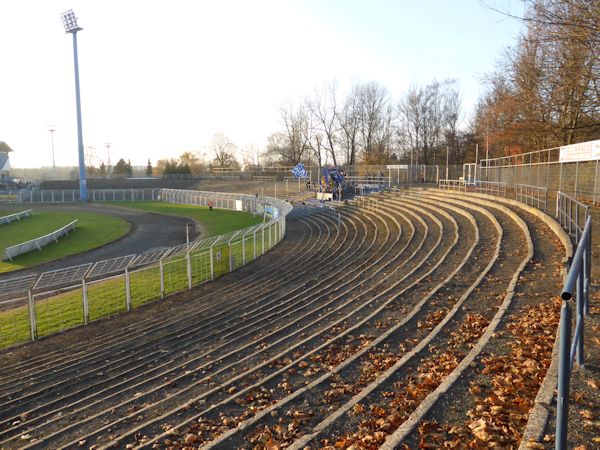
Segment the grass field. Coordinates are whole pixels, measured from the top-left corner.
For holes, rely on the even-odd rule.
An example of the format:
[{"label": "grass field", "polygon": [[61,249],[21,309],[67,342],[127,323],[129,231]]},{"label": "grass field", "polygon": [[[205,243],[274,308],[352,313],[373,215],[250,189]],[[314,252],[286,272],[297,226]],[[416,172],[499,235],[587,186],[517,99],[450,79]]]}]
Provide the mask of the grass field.
[{"label": "grass field", "polygon": [[[255,217],[251,214],[225,210],[210,210],[206,207],[152,202],[136,202],[125,207],[152,212],[188,217],[200,223],[204,229],[203,238],[218,234],[223,234],[262,222],[262,216]],[[74,290],[35,301],[38,336],[45,336],[84,323],[82,292],[81,287]],[[126,310],[125,275],[119,275],[109,280],[91,283],[87,287],[90,316],[88,320],[92,321]],[[131,307],[135,308],[161,297],[160,286],[160,272],[158,266],[154,265],[131,272],[130,276],[131,298]],[[10,311],[0,312],[0,349],[29,339],[29,319],[27,306],[21,306]],[[229,271],[230,255],[234,268],[241,267],[244,257],[247,262],[254,259],[254,237],[251,233],[245,240],[245,247],[238,239],[231,247],[231,256],[226,243],[215,246],[213,254],[213,264],[215,278]],[[164,295],[182,291],[188,287],[187,260],[180,256],[164,261]],[[211,279],[210,270],[211,261],[209,249],[202,249],[191,253],[190,257],[192,284],[198,285]],[[256,239],[257,255],[261,254],[262,244],[262,234],[257,232]],[[268,233],[265,231],[265,249],[269,249]],[[271,232],[274,244],[276,241],[276,230],[274,226]],[[123,207],[122,203],[115,202],[110,205]]]},{"label": "grass field", "polygon": [[257,224],[262,222],[262,216],[258,215],[255,217],[249,213],[218,209],[214,209],[211,212],[208,207],[201,206],[166,203],[148,201],[124,204],[123,202],[108,202],[113,206],[137,209],[156,213],[176,215],[190,218],[201,224],[205,233],[200,238],[204,238],[220,234],[224,234],[253,225]]},{"label": "grass field", "polygon": [[[62,227],[74,220],[78,219],[77,229],[60,239],[58,243],[51,243],[39,251],[30,252],[19,256],[10,261],[0,261],[0,273],[7,272],[43,263],[96,248],[112,241],[126,234],[131,227],[125,220],[111,216],[87,212],[64,212],[45,210],[34,211],[31,217],[10,224],[0,225],[0,250],[3,254],[5,248],[17,244],[45,235]],[[2,216],[26,209],[27,208],[7,210],[3,208],[0,212]]]}]

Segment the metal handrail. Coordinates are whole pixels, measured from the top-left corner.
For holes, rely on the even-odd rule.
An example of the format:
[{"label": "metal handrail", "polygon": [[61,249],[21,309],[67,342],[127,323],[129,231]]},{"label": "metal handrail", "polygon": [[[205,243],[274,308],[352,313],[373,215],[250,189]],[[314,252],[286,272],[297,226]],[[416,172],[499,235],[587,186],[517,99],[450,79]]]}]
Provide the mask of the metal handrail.
[{"label": "metal handrail", "polygon": [[[572,262],[561,294],[562,302],[560,321],[559,361],[557,407],[556,430],[556,438],[555,449],[560,450],[567,449],[567,431],[569,408],[569,397],[570,379],[575,360],[579,366],[584,367],[584,323],[585,317],[589,312],[589,301],[591,274],[592,218],[588,214],[575,255]],[[575,296],[576,314],[575,332],[571,341],[571,328],[572,314],[570,300]]]},{"label": "metal handrail", "polygon": [[466,182],[465,180],[455,179],[440,179],[438,183],[438,187],[441,189],[452,190],[456,190],[457,187],[458,189],[459,190],[466,191]]},{"label": "metal handrail", "polygon": [[547,188],[524,184],[516,184],[515,189],[515,199],[524,203],[528,205],[534,206],[546,212],[547,208]]},{"label": "metal handrail", "polygon": [[558,190],[557,194],[556,219],[561,225],[571,236],[575,238],[575,242],[578,243],[582,235],[586,220],[589,215],[589,206],[582,203]]}]

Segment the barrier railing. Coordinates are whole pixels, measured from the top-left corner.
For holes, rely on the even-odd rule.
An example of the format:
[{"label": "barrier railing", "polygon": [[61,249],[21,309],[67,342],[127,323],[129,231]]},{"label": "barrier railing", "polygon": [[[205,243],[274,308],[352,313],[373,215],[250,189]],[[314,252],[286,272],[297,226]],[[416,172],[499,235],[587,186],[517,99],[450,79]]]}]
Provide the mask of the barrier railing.
[{"label": "barrier railing", "polygon": [[[79,190],[20,190],[16,191],[4,191],[0,192],[0,203],[65,203],[80,202]],[[88,201],[133,201],[156,200],[160,189],[150,188],[142,189],[94,189],[88,190]]]},{"label": "barrier railing", "polygon": [[466,180],[458,179],[441,179],[438,183],[439,189],[448,190],[452,190],[486,193],[492,195],[506,197],[506,183],[500,182],[493,182],[477,180],[474,184],[469,184]]},{"label": "barrier railing", "polygon": [[589,212],[589,206],[584,204],[565,194],[559,191],[557,194],[556,207],[556,219],[567,232],[574,238],[576,243],[578,243],[582,234]]},{"label": "barrier railing", "polygon": [[266,221],[237,231],[167,248],[157,248],[138,255],[128,255],[117,258],[11,279],[0,279],[0,348],[51,334],[75,326],[87,324],[97,319],[123,311],[128,311],[148,302],[165,297],[170,294],[186,290],[247,264],[275,246],[285,235],[285,219],[293,206],[276,198],[209,192],[165,190],[156,195],[164,201],[176,203],[205,204],[211,200],[217,207],[248,211],[262,215]]},{"label": "barrier railing", "polygon": [[[562,301],[560,324],[559,359],[556,430],[556,450],[567,450],[567,431],[569,404],[569,395],[570,379],[574,361],[580,366],[584,366],[584,320],[589,311],[589,301],[591,274],[592,222],[591,216],[587,216],[583,231],[580,236],[579,243],[571,265],[561,295]],[[570,300],[575,296],[576,314],[575,331],[571,341],[572,316]]]},{"label": "barrier railing", "polygon": [[488,194],[497,196],[506,197],[506,193],[507,185],[505,182],[499,182],[481,181],[477,180],[475,186],[475,191]]},{"label": "barrier railing", "polygon": [[0,217],[0,224],[7,224],[12,222],[16,220],[20,221],[22,218],[26,218],[29,217],[32,211],[31,209],[23,211],[2,217]]},{"label": "barrier railing", "polygon": [[441,189],[448,190],[453,190],[466,191],[466,183],[464,180],[448,179],[440,179],[438,183],[438,187]]},{"label": "barrier railing", "polygon": [[520,201],[528,205],[534,206],[541,210],[546,211],[547,209],[547,189],[542,187],[535,186],[523,184],[517,184],[515,187],[515,196],[516,200]]},{"label": "barrier railing", "polygon": [[33,250],[41,250],[42,247],[52,242],[58,242],[58,239],[64,235],[68,235],[69,232],[76,228],[78,218],[63,227],[44,236],[11,246],[6,248],[3,260],[11,260],[15,257]]}]

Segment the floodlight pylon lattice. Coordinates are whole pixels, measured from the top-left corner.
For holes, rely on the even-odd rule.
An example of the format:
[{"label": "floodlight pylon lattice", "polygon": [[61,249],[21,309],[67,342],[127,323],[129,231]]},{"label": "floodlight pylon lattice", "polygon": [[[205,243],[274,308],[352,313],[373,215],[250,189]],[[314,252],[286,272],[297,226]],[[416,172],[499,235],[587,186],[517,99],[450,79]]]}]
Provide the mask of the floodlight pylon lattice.
[{"label": "floodlight pylon lattice", "polygon": [[61,14],[61,17],[63,24],[66,33],[75,33],[82,30],[82,28],[78,26],[77,18],[72,10],[67,10]]}]

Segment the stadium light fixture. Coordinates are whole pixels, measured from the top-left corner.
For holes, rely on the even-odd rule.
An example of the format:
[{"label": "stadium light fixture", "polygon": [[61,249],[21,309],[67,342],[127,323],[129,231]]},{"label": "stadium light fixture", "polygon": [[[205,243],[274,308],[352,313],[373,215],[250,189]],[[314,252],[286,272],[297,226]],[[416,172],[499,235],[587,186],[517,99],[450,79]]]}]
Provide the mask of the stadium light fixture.
[{"label": "stadium light fixture", "polygon": [[80,200],[84,202],[88,200],[86,174],[85,169],[84,150],[82,132],[81,105],[80,94],[79,72],[78,67],[77,36],[77,32],[83,29],[78,25],[76,16],[71,9],[61,14],[63,25],[67,34],[71,33],[73,37],[74,69],[75,73],[76,106],[77,114],[78,143],[79,163],[79,176]]},{"label": "stadium light fixture", "polygon": [[63,24],[66,33],[75,33],[78,31],[82,30],[82,28],[78,26],[77,19],[73,11],[69,10],[61,14]]}]

